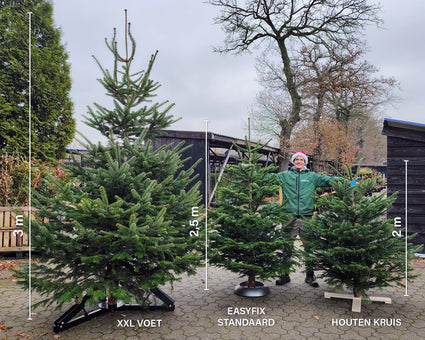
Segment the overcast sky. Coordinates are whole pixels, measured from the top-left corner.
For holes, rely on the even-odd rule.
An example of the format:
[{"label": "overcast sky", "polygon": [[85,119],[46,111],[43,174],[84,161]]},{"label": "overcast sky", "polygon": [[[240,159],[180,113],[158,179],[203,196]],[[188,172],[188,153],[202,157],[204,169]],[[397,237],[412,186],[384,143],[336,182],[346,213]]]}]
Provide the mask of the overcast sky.
[{"label": "overcast sky", "polygon": [[[124,9],[128,9],[128,17],[137,45],[135,70],[144,70],[151,55],[158,49],[159,53],[151,77],[162,85],[157,93],[159,101],[169,100],[177,105],[171,110],[174,117],[182,117],[181,121],[173,125],[171,129],[205,131],[205,120],[208,120],[208,131],[241,138],[245,135],[244,125],[247,120],[249,107],[253,104],[260,87],[256,80],[254,55],[222,55],[213,52],[213,46],[222,45],[224,34],[219,25],[214,24],[214,18],[218,13],[218,9],[199,0],[53,0],[55,24],[62,28],[62,40],[69,55],[73,85],[71,93],[77,122],[77,129],[94,142],[99,136],[84,124],[82,116],[87,113],[87,107],[97,103],[108,106],[110,102],[105,95],[105,89],[96,81],[102,75],[91,55],[96,55],[104,68],[112,69],[112,55],[107,49],[103,39],[111,37],[115,26],[118,31],[118,41],[122,43],[124,36]],[[370,48],[368,59],[386,77],[395,77],[401,84],[400,101],[395,108],[389,107],[385,117],[425,124],[424,104],[425,100],[425,57],[423,40],[425,31],[422,17],[425,12],[425,0],[384,0],[381,17],[384,21],[383,29],[370,26],[365,37]]]}]

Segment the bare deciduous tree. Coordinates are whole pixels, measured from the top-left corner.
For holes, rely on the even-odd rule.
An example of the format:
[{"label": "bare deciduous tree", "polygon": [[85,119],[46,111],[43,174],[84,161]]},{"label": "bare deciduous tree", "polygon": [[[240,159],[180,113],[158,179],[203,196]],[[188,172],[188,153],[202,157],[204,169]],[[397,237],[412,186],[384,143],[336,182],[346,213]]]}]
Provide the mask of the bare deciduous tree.
[{"label": "bare deciduous tree", "polygon": [[[355,149],[351,143],[335,143],[333,150],[339,150],[338,160],[345,159],[352,161],[358,156],[369,152],[353,153],[356,149],[360,151],[366,147],[376,149],[370,152],[378,157],[379,151],[373,143],[367,143],[371,134],[376,135],[371,128],[380,129],[374,122],[380,117],[381,110],[388,104],[393,102],[397,99],[393,91],[398,85],[394,78],[388,77],[376,76],[377,69],[363,59],[365,52],[364,48],[358,43],[351,43],[346,46],[335,47],[331,55],[321,52],[317,45],[309,49],[305,48],[302,52],[304,69],[303,80],[306,85],[301,90],[306,101],[312,107],[304,106],[305,112],[310,112],[310,116],[304,115],[312,120],[312,131],[316,144],[312,152],[315,159],[320,160],[324,154],[326,140],[332,137],[327,135],[331,133],[339,134],[336,129],[328,129],[326,135],[323,130],[324,125],[317,123],[324,118],[338,122],[338,129],[344,131],[347,135],[352,135],[352,141],[356,140],[358,145]],[[386,153],[382,149],[381,156]],[[347,145],[345,150],[341,145]],[[329,156],[329,146],[327,152]]]},{"label": "bare deciduous tree", "polygon": [[[226,37],[224,47],[216,49],[224,53],[231,52],[240,53],[257,47],[263,43],[268,47],[274,46],[278,48],[280,54],[286,89],[289,95],[291,105],[289,114],[285,122],[280,126],[281,146],[282,150],[287,150],[293,127],[299,122],[302,105],[302,100],[298,88],[292,63],[291,44],[314,42],[312,43],[327,46],[332,42],[339,43],[352,39],[368,23],[380,21],[377,16],[379,6],[370,3],[366,0],[246,0],[242,6],[241,1],[233,0],[209,0],[210,4],[220,7],[221,11],[215,21],[223,27]],[[285,161],[280,167],[285,167]],[[285,160],[287,155],[283,154]]]},{"label": "bare deciduous tree", "polygon": [[[298,54],[299,58],[293,58],[293,66],[299,92],[303,99],[303,105],[300,114],[300,120],[293,130],[290,146],[293,150],[301,147],[311,154],[316,161],[322,160],[338,149],[340,154],[334,159],[345,159],[353,161],[353,157],[343,156],[348,154],[353,155],[353,150],[358,149],[353,147],[352,143],[337,143],[331,151],[328,141],[334,138],[328,133],[337,133],[342,129],[348,135],[352,136],[352,141],[358,143],[361,148],[374,147],[374,144],[363,142],[371,139],[367,137],[366,133],[370,135],[373,131],[365,126],[379,117],[380,111],[386,104],[394,102],[396,98],[392,93],[398,84],[393,78],[376,77],[377,69],[362,59],[365,54],[364,46],[357,41],[352,41],[344,47],[340,45],[325,49],[317,45],[304,45]],[[289,101],[285,91],[285,80],[279,66],[270,62],[264,58],[260,58],[257,72],[264,89],[257,98],[257,104],[252,110],[253,121],[263,125],[261,132],[267,133],[276,132],[277,127],[281,125],[278,120],[285,121],[289,111],[283,105],[277,108],[276,103]],[[264,130],[264,122],[271,122],[270,116],[275,121],[273,129]],[[326,124],[321,123],[322,119],[333,126],[339,125],[337,129],[325,129]],[[379,158],[379,150],[374,150],[375,158]],[[322,170],[313,166],[315,171]],[[345,150],[341,145],[346,145]],[[280,95],[280,99],[275,98]],[[372,125],[377,128],[376,124]]]}]

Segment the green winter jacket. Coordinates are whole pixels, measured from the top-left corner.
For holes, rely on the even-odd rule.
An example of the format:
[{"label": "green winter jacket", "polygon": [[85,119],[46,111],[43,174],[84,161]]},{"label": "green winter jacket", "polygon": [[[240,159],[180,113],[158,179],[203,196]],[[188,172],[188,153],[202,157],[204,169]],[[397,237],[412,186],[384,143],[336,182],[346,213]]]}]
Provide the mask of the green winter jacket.
[{"label": "green winter jacket", "polygon": [[290,170],[278,173],[276,175],[278,183],[282,188],[283,196],[283,201],[289,199],[286,210],[290,213],[294,213],[298,216],[309,216],[313,215],[314,209],[314,202],[313,200],[315,193],[317,187],[329,186],[329,180],[336,180],[336,177],[320,175],[306,168],[300,172],[297,169],[293,168]]}]

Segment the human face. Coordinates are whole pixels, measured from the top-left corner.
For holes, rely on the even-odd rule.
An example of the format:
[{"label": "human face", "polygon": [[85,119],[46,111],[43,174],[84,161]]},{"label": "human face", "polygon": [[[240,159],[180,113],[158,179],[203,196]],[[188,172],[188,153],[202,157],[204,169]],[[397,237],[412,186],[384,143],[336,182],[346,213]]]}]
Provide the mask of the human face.
[{"label": "human face", "polygon": [[301,156],[296,156],[294,160],[294,166],[298,171],[302,171],[304,168],[306,164],[306,163],[303,157]]}]

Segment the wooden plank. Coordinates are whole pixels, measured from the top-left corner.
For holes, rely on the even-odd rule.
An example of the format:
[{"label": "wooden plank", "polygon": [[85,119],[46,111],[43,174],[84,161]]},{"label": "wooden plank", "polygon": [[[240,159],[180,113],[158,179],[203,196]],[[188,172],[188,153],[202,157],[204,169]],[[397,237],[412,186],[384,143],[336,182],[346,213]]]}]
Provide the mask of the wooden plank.
[{"label": "wooden plank", "polygon": [[10,247],[13,247],[18,246],[17,241],[17,240],[19,237],[17,233],[13,233],[13,231],[11,231],[10,234]]},{"label": "wooden plank", "polygon": [[394,153],[395,154],[402,155],[403,153],[403,147],[408,148],[420,148],[421,144],[423,146],[424,143],[416,141],[402,139],[392,138],[387,140],[387,149],[391,149]]},{"label": "wooden plank", "polygon": [[28,234],[24,233],[22,239],[22,246],[28,246],[29,239]]},{"label": "wooden plank", "polygon": [[3,245],[4,249],[6,249],[10,248],[11,244],[10,246],[10,231],[3,231]]},{"label": "wooden plank", "polygon": [[[26,207],[12,207],[14,208],[8,207],[0,207],[0,212],[4,211],[19,210],[28,212],[29,211],[29,207],[25,206]],[[33,208],[32,208],[33,211],[37,209]]]},{"label": "wooden plank", "polygon": [[[391,181],[399,179],[403,179],[404,182],[405,175],[404,168],[402,172],[398,169],[393,169],[389,166],[387,173],[387,177],[388,181]],[[423,178],[423,169],[425,166],[424,164],[424,167],[416,169],[409,168],[408,175],[408,181],[412,180],[413,179],[420,179],[422,175]]]},{"label": "wooden plank", "polygon": [[10,222],[11,218],[11,214],[10,210],[8,211],[4,211],[2,212],[4,217],[3,218],[4,222],[3,226],[4,228],[8,228],[11,227],[11,223]]},{"label": "wooden plank", "polygon": [[16,215],[23,215],[23,213],[20,213],[16,214],[16,212],[12,210],[11,209],[10,216],[11,220],[10,227],[15,228],[16,226]]},{"label": "wooden plank", "polygon": [[409,140],[414,140],[420,142],[425,142],[425,132],[414,129],[401,128],[390,126],[385,126],[383,129],[382,134],[387,135],[388,139],[393,138]]},{"label": "wooden plank", "polygon": [[394,137],[392,137],[391,136],[387,138],[387,147],[392,147],[396,148],[400,146],[400,145],[404,145],[408,147],[417,147],[424,144],[424,142],[411,139],[406,139]]},{"label": "wooden plank", "polygon": [[0,253],[5,252],[12,252],[25,251],[29,251],[29,247],[27,246],[23,246],[19,247],[15,246],[16,247],[0,248]]},{"label": "wooden plank", "polygon": [[[347,294],[338,293],[330,292],[325,292],[324,294],[325,298],[331,299],[330,298],[351,299],[352,301],[352,311],[355,312],[361,312],[361,304],[362,298],[360,297],[354,297],[353,295]],[[392,302],[391,298],[383,297],[370,296],[369,299],[373,302],[383,302],[387,304],[391,304]]]},{"label": "wooden plank", "polygon": [[[418,245],[423,244],[421,245],[425,244],[425,233],[421,233],[423,234],[418,234],[412,239],[411,243]],[[421,252],[422,253],[424,252],[424,248]]]},{"label": "wooden plank", "polygon": [[360,297],[353,297],[352,302],[352,311],[355,312],[359,312],[360,314],[361,310],[361,303],[362,301]]}]

